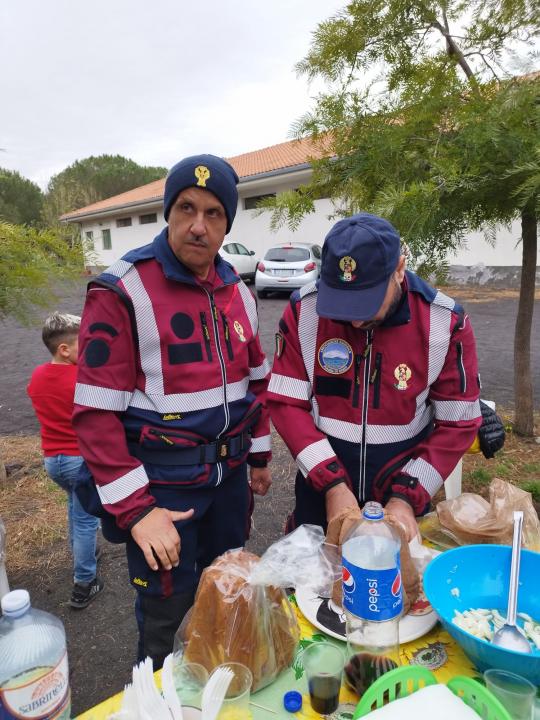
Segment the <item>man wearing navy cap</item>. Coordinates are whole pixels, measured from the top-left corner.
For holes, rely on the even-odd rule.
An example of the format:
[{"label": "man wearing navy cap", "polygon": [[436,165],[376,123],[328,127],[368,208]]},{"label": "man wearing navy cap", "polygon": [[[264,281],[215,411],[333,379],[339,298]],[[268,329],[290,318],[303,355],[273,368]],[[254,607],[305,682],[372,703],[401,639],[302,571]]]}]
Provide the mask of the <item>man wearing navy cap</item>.
[{"label": "man wearing navy cap", "polygon": [[469,319],[454,301],[407,270],[398,232],[387,220],[365,212],[337,222],[327,235],[322,252],[321,279],[293,294],[279,325],[273,369],[268,390],[268,404],[274,425],[285,441],[298,465],[295,489],[296,505],[288,520],[288,530],[306,522],[323,526],[346,508],[372,500],[380,501],[404,525],[409,541],[418,532],[415,517],[427,512],[431,500],[474,439],[481,422],[475,342]]},{"label": "man wearing navy cap", "polygon": [[137,591],[136,612],[139,630],[139,659],[151,655],[157,668],[172,649],[175,630],[192,602],[201,571],[225,550],[243,546],[249,533],[254,492],[264,496],[269,486],[270,430],[265,398],[270,369],[260,346],[256,303],[250,291],[218,251],[233,222],[238,202],[238,176],[229,163],[213,155],[199,155],[182,159],[167,175],[164,194],[164,215],[168,224],[151,244],[131,251],[90,283],[79,335],[80,358],[75,400],[74,426],[87,467],[86,486],[92,486],[106,537],[126,543],[130,581]]}]

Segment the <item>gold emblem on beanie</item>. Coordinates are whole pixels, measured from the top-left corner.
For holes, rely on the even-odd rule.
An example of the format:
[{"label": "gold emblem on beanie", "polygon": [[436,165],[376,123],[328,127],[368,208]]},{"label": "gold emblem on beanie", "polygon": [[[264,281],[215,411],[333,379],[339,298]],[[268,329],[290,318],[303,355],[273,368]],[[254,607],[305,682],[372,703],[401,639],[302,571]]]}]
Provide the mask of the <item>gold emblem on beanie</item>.
[{"label": "gold emblem on beanie", "polygon": [[395,368],[394,375],[398,382],[393,386],[399,390],[408,390],[408,382],[412,375],[412,371],[406,364],[402,363]]},{"label": "gold emblem on beanie", "polygon": [[345,282],[349,282],[353,281],[357,277],[353,273],[356,268],[356,261],[352,257],[348,256],[343,256],[339,262],[339,266],[342,271],[342,275],[339,276],[340,280]]},{"label": "gold emblem on beanie", "polygon": [[210,172],[208,168],[204,165],[200,165],[195,168],[194,173],[197,180],[197,186],[206,187],[206,182],[210,176]]}]

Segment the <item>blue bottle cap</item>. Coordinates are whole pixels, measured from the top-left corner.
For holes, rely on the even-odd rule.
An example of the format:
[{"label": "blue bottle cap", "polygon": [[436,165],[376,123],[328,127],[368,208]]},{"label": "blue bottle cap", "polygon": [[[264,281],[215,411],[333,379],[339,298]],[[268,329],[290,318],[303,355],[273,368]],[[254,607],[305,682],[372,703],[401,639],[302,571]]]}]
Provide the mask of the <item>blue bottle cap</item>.
[{"label": "blue bottle cap", "polygon": [[284,709],[291,713],[298,712],[302,706],[302,695],[297,691],[290,691],[285,693],[283,699]]}]

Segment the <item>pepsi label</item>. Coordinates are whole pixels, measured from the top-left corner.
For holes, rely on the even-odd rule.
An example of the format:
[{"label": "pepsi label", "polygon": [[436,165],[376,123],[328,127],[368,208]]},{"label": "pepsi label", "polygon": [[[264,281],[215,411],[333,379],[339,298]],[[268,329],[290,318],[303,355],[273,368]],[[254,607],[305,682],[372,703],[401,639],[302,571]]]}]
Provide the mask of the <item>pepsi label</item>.
[{"label": "pepsi label", "polygon": [[401,612],[403,606],[401,573],[398,553],[396,560],[396,568],[380,570],[365,569],[348,562],[344,556],[342,560],[343,564],[342,572],[343,576],[343,605],[345,610],[362,619],[378,622],[388,621],[398,616]]}]

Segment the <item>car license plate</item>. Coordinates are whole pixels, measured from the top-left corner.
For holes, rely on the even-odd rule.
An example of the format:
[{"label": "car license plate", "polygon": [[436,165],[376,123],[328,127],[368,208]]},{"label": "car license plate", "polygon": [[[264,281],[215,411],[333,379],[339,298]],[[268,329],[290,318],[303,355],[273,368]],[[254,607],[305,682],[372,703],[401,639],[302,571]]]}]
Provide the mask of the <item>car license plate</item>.
[{"label": "car license plate", "polygon": [[274,269],[273,272],[274,275],[280,277],[288,277],[294,275],[294,270],[282,269]]}]

